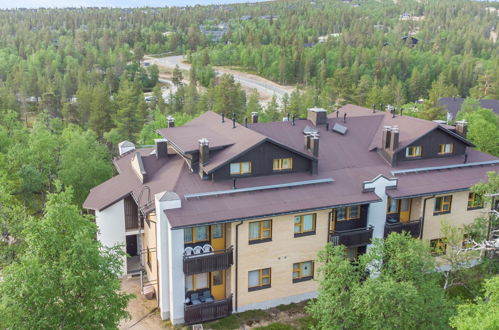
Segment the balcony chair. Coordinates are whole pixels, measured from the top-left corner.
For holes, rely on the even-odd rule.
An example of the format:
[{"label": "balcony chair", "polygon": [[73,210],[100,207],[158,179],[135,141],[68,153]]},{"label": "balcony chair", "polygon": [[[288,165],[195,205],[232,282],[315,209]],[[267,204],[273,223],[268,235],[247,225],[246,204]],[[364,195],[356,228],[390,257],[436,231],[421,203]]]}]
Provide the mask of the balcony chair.
[{"label": "balcony chair", "polygon": [[199,298],[199,293],[192,293],[190,298],[192,305],[194,305],[201,304],[202,302]]},{"label": "balcony chair", "polygon": [[203,248],[200,246],[195,246],[193,250],[195,255],[202,254],[203,252]]},{"label": "balcony chair", "polygon": [[184,255],[189,256],[193,254],[194,252],[192,247],[186,247],[184,250]]},{"label": "balcony chair", "polygon": [[205,244],[202,249],[203,249],[203,253],[210,253],[210,252],[212,253],[214,251],[213,247],[209,244]]},{"label": "balcony chair", "polygon": [[205,303],[206,302],[213,302],[214,300],[212,296],[211,297],[211,293],[210,290],[206,290],[205,292],[204,290],[202,297]]}]

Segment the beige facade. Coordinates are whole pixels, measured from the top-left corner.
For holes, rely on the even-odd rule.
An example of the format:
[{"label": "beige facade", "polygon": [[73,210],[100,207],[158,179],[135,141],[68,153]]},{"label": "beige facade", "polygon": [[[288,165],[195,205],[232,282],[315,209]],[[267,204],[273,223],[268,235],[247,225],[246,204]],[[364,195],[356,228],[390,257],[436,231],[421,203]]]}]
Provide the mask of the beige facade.
[{"label": "beige facade", "polygon": [[[424,219],[423,232],[422,238],[429,240],[440,238],[443,236],[440,231],[442,219],[448,222],[453,226],[457,226],[461,227],[470,224],[478,217],[486,214],[486,208],[470,210],[467,209],[469,191],[464,191],[462,192],[458,192],[446,194],[438,195],[426,201],[426,207]],[[451,194],[452,198],[450,213],[434,215],[434,210],[436,197],[446,196]]]},{"label": "beige facade", "polygon": [[[242,308],[246,305],[252,305],[265,302],[269,300],[277,300],[291,296],[315,292],[319,286],[315,280],[293,283],[293,263],[315,260],[318,252],[327,244],[328,236],[328,218],[330,210],[279,216],[272,218],[272,241],[263,243],[249,244],[249,222],[268,219],[249,220],[244,222],[239,226],[238,233],[239,237],[238,248],[238,308]],[[315,234],[306,236],[294,237],[294,217],[298,215],[316,213],[316,227]],[[265,268],[271,268],[271,287],[254,291],[248,291],[248,272]],[[237,223],[232,223],[231,244],[235,246],[235,235]],[[231,287],[235,289],[235,268],[234,265],[231,269]],[[318,267],[314,264],[314,276]]]},{"label": "beige facade", "polygon": [[146,283],[143,285],[146,286],[152,284],[156,293],[156,298],[157,300],[158,286],[158,265],[156,245],[156,216],[154,212],[148,214],[147,219],[149,221],[144,221],[144,225],[142,239],[142,258],[147,276]]}]

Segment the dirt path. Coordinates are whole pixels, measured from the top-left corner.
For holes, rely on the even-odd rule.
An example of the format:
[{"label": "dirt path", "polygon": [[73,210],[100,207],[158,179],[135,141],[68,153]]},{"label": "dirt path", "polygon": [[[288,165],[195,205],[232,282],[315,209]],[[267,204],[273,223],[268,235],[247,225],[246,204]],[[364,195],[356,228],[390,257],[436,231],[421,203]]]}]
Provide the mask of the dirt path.
[{"label": "dirt path", "polygon": [[140,278],[135,277],[128,279],[122,279],[122,290],[128,293],[132,293],[136,295],[136,297],[130,300],[129,304],[127,309],[131,316],[131,320],[122,321],[119,327],[120,329],[145,330],[154,330],[165,329],[162,325],[158,310],[153,311],[157,305],[156,299],[150,300],[145,299],[140,293]]}]

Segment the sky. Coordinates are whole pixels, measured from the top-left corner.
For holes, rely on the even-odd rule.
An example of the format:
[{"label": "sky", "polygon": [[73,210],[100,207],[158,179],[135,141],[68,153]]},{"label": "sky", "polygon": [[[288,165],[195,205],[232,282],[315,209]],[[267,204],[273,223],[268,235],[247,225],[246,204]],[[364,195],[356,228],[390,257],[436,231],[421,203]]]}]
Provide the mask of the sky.
[{"label": "sky", "polygon": [[24,8],[53,7],[126,7],[143,7],[147,6],[152,7],[179,6],[187,6],[217,4],[244,3],[253,2],[260,2],[265,0],[18,0],[14,1],[10,0],[0,0],[0,9]]}]

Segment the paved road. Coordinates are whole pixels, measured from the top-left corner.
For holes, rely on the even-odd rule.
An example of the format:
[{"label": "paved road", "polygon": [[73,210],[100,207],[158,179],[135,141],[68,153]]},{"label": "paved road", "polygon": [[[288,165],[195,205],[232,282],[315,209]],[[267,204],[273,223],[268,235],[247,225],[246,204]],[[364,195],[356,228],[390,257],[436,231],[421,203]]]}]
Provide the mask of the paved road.
[{"label": "paved road", "polygon": [[[243,88],[248,91],[251,90],[256,89],[260,95],[262,103],[265,103],[269,101],[275,93],[279,102],[285,94],[289,94],[295,89],[291,86],[283,86],[258,76],[234,70],[222,68],[215,68],[217,75],[220,75],[226,73],[233,75],[236,82],[240,83]],[[170,69],[178,65],[181,70],[190,70],[190,64],[183,62],[184,58],[183,56],[171,56],[159,58],[155,58],[146,56],[144,60],[153,64]]]}]

